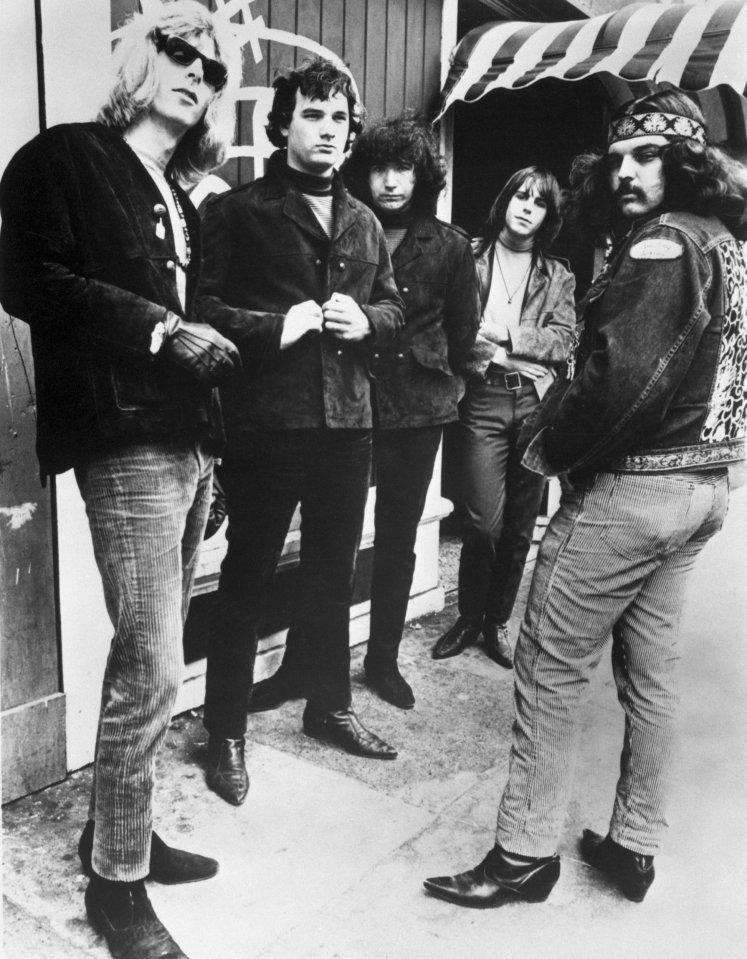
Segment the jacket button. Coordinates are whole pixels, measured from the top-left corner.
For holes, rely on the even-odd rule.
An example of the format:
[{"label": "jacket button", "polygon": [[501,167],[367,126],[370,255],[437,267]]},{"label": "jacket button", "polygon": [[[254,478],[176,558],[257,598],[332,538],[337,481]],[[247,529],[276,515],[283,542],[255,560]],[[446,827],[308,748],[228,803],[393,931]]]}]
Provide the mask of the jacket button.
[{"label": "jacket button", "polygon": [[315,265],[319,266],[322,265],[322,260],[317,258],[315,261]]},{"label": "jacket button", "polygon": [[379,358],[379,354],[378,353],[374,353],[374,359],[378,359]]},{"label": "jacket button", "polygon": [[337,356],[342,356],[343,351],[340,349],[339,349],[335,352],[337,352]]},{"label": "jacket button", "polygon": [[404,354],[402,353],[398,353],[397,356],[400,359],[404,358]]},{"label": "jacket button", "polygon": [[345,264],[344,262],[340,262],[339,264],[339,268],[342,270],[346,269],[345,268]]},{"label": "jacket button", "polygon": [[407,293],[409,292],[409,288],[407,287],[403,287],[402,290],[403,293]]},{"label": "jacket button", "polygon": [[165,217],[167,213],[167,210],[164,204],[160,203],[154,204],[153,212],[156,217]]},{"label": "jacket button", "polygon": [[166,269],[171,272],[174,272],[176,268],[176,264],[174,260],[168,260],[166,263]]}]

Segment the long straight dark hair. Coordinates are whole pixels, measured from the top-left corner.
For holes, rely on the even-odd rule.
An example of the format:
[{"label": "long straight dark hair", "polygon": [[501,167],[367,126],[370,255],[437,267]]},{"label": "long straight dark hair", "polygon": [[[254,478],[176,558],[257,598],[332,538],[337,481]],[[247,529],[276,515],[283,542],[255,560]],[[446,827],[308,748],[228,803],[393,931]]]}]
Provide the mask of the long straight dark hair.
[{"label": "long straight dark hair", "polygon": [[482,256],[497,239],[505,224],[507,209],[512,198],[525,183],[529,186],[533,186],[547,204],[547,213],[534,241],[534,247],[544,251],[548,250],[557,236],[562,225],[561,204],[561,191],[556,177],[547,169],[532,165],[516,171],[508,180],[495,199],[482,229],[480,238],[476,251],[477,256]]}]

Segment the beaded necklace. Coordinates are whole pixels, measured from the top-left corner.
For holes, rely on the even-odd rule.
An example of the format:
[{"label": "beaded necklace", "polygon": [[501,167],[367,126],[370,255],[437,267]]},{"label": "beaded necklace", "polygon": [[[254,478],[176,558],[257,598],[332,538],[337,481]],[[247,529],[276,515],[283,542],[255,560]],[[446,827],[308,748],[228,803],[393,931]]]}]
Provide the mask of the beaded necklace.
[{"label": "beaded necklace", "polygon": [[[175,258],[180,269],[186,272],[191,262],[192,253],[189,232],[184,212],[173,183],[165,177],[162,168],[152,156],[131,147],[148,170],[151,175],[161,187],[166,186],[170,192],[181,227],[183,236],[185,254],[184,258],[180,257],[178,250],[174,250]],[[162,240],[165,235],[165,229],[159,212],[156,233]]]},{"label": "beaded necklace", "polygon": [[190,239],[185,215],[174,186],[170,181],[167,181],[172,195],[183,233],[185,246],[185,256],[183,260],[175,250],[177,262],[180,268],[186,272],[191,262],[192,253]]}]

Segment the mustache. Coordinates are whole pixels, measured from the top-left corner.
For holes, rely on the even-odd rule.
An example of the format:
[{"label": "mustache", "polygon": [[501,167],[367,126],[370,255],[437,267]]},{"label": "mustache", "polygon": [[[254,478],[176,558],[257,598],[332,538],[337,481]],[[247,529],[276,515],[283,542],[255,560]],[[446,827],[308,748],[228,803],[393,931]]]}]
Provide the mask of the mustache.
[{"label": "mustache", "polygon": [[627,184],[621,184],[615,191],[614,195],[616,199],[620,199],[624,196],[633,196],[638,199],[643,199],[644,197],[643,192],[637,188]]}]

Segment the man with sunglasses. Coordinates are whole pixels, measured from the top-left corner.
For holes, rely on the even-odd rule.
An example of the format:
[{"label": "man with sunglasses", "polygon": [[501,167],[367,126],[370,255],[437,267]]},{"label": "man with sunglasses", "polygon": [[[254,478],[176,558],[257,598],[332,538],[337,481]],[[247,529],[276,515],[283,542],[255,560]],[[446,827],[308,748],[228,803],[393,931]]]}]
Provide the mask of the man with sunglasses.
[{"label": "man with sunglasses", "polygon": [[372,417],[368,363],[373,351],[392,341],[402,324],[402,312],[383,233],[371,211],[348,194],[335,168],[360,125],[358,101],[349,74],[319,57],[278,77],[267,132],[277,150],[269,159],[265,176],[209,201],[204,219],[205,259],[199,302],[201,316],[238,345],[246,374],[221,392],[229,444],[220,470],[228,511],[228,550],[223,563],[209,645],[204,722],[209,733],[208,784],[229,803],[241,804],[249,790],[244,758],[244,739],[257,643],[257,627],[296,506],[301,505],[300,552],[294,620],[303,628],[309,651],[304,732],[362,757],[394,760],[396,751],[364,727],[351,707],[349,621],[354,572],[369,485]]},{"label": "man with sunglasses", "polygon": [[668,792],[677,730],[679,623],[695,559],[725,520],[729,491],[728,466],[745,458],[744,370],[747,363],[747,263],[743,247],[747,193],[745,175],[723,151],[709,143],[703,116],[695,103],[679,92],[667,89],[627,104],[611,119],[607,151],[577,158],[572,175],[575,220],[600,239],[619,228],[609,261],[578,307],[583,323],[568,380],[552,387],[534,425],[524,464],[547,475],[566,474],[562,499],[541,544],[515,656],[515,718],[508,779],[500,802],[495,845],[479,865],[464,873],[425,880],[428,892],[461,906],[494,907],[517,901],[541,902],[549,895],[561,872],[557,848],[570,792],[579,708],[611,635],[613,672],[626,723],[616,793],[606,834],[584,829],[579,853],[632,902],[642,902],[654,879],[654,860],[666,833]]},{"label": "man with sunglasses", "polygon": [[38,405],[38,452],[42,479],[73,468],[85,505],[114,635],[106,666],[94,766],[90,817],[78,845],[83,870],[91,877],[84,897],[89,920],[119,959],[177,959],[185,955],[154,914],[143,880],[178,883],[210,878],[219,868],[215,860],[171,848],[153,832],[154,761],[166,734],[181,680],[183,627],[209,505],[214,453],[221,447],[222,431],[213,389],[236,375],[240,360],[233,344],[194,315],[192,307],[200,260],[199,220],[182,186],[221,163],[234,124],[229,75],[236,82],[239,54],[228,25],[220,25],[200,2],[177,0],[150,16],[136,15],[123,29],[116,53],[118,76],[97,122],[52,127],[19,151],[5,172],[0,189],[2,215],[0,293],[4,307],[31,327]]}]

